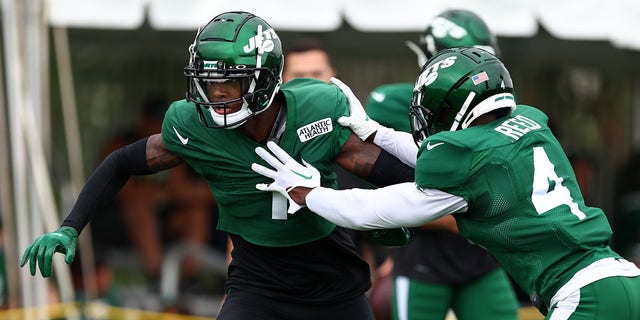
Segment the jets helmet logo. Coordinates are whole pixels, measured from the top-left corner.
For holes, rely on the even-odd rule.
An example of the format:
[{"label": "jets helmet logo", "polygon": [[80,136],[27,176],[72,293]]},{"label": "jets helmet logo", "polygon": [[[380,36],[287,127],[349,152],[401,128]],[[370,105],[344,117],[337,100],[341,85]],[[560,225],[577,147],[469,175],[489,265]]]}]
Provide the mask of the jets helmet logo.
[{"label": "jets helmet logo", "polygon": [[273,28],[262,31],[262,26],[258,26],[257,34],[249,39],[247,45],[243,46],[244,53],[249,53],[258,48],[259,51],[264,52],[271,52],[274,48],[274,44],[273,39],[277,39],[278,37]]},{"label": "jets helmet logo", "polygon": [[429,67],[424,70],[419,76],[416,81],[415,89],[417,90],[423,86],[428,86],[436,80],[438,76],[438,70],[447,68],[455,64],[457,57],[453,56],[452,57],[448,57],[442,60],[435,62]]}]

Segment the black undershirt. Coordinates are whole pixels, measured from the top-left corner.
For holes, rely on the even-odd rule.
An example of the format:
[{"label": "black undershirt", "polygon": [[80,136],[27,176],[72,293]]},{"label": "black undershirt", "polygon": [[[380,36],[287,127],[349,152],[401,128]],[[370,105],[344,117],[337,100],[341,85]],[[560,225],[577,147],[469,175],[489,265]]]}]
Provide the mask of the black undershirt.
[{"label": "black undershirt", "polygon": [[338,227],[328,236],[312,242],[295,246],[281,247],[268,247],[256,245],[249,242],[237,235],[230,234],[234,247],[232,254],[232,261],[229,266],[226,287],[227,292],[237,290],[245,291],[278,299],[284,299],[296,303],[317,304],[328,303],[356,297],[367,291],[371,285],[369,266],[358,254],[352,241],[344,228]]}]

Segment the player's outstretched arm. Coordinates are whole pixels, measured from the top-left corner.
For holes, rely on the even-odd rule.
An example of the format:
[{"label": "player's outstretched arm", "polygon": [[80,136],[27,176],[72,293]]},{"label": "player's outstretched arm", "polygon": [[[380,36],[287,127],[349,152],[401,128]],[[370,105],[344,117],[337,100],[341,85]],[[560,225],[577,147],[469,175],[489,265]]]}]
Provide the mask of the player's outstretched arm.
[{"label": "player's outstretched arm", "polygon": [[[375,145],[369,142],[362,141],[352,134],[342,147],[336,159],[336,163],[351,172],[367,180],[375,185],[383,187],[405,182],[412,182],[415,174],[413,168],[403,163],[389,153]],[[368,232],[369,237],[379,244],[387,246],[400,246],[408,244],[412,238],[412,233],[409,229],[400,227],[391,229],[387,228],[378,230],[372,230]]]},{"label": "player's outstretched arm", "polygon": [[434,189],[418,189],[413,182],[401,183],[378,189],[370,190],[360,189],[338,190],[321,187],[316,184],[309,184],[311,173],[295,174],[301,170],[315,170],[311,164],[300,165],[275,143],[271,143],[267,145],[273,154],[259,147],[257,154],[274,167],[270,169],[257,164],[252,164],[252,169],[258,173],[274,180],[268,189],[260,185],[256,186],[260,190],[281,192],[285,196],[299,205],[307,205],[313,212],[338,225],[349,228],[361,230],[384,229],[419,226],[448,214],[466,211],[467,203],[463,198]]},{"label": "player's outstretched arm", "polygon": [[81,191],[73,208],[58,230],[43,235],[34,241],[26,250],[22,258],[20,266],[24,266],[29,260],[31,274],[35,275],[38,264],[43,277],[51,276],[51,265],[53,256],[55,252],[65,253],[65,262],[69,264],[73,261],[75,254],[76,240],[78,235],[90,220],[95,210],[103,207],[112,200],[129,178],[133,175],[145,175],[154,173],[175,167],[184,161],[179,157],[165,149],[160,133],[138,141],[112,152],[94,171]]}]

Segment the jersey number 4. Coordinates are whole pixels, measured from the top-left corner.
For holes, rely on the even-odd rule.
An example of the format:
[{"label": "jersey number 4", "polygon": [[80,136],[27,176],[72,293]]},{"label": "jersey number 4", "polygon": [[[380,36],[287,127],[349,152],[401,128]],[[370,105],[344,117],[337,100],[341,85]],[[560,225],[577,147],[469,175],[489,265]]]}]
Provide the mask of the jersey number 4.
[{"label": "jersey number 4", "polygon": [[568,188],[562,185],[563,178],[558,176],[555,171],[555,167],[547,155],[543,147],[533,147],[534,176],[533,181],[533,189],[531,198],[538,214],[542,214],[561,205],[567,205],[570,209],[572,214],[576,216],[581,220],[586,218],[585,214],[580,210],[577,203],[573,201]]}]

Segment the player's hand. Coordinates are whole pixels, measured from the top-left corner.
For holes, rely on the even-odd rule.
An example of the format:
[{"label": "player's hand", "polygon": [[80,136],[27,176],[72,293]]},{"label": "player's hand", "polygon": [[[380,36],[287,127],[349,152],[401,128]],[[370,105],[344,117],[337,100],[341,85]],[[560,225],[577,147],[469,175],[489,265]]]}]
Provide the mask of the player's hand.
[{"label": "player's hand", "polygon": [[348,86],[337,78],[332,77],[329,82],[338,87],[346,96],[349,106],[350,116],[343,116],[338,119],[338,123],[343,126],[348,127],[363,141],[377,131],[380,126],[376,121],[370,118],[365,111],[361,103]]},{"label": "player's hand", "polygon": [[303,164],[299,163],[294,159],[285,151],[279,147],[276,143],[269,141],[267,145],[271,153],[259,146],[255,150],[256,154],[268,163],[273,169],[268,168],[254,162],[251,167],[254,171],[264,176],[275,180],[269,184],[257,184],[256,189],[263,191],[271,191],[280,193],[288,199],[289,204],[288,213],[293,213],[305,206],[297,203],[291,198],[288,192],[297,187],[301,187],[314,188],[320,186],[320,173],[316,168],[302,159]]},{"label": "player's hand", "polygon": [[65,253],[65,262],[70,265],[74,259],[78,233],[73,227],[65,226],[52,232],[44,234],[38,238],[25,250],[20,263],[20,267],[24,266],[29,259],[30,265],[30,272],[33,277],[36,273],[36,265],[39,265],[41,275],[48,278],[51,274],[52,259],[55,252]]}]

